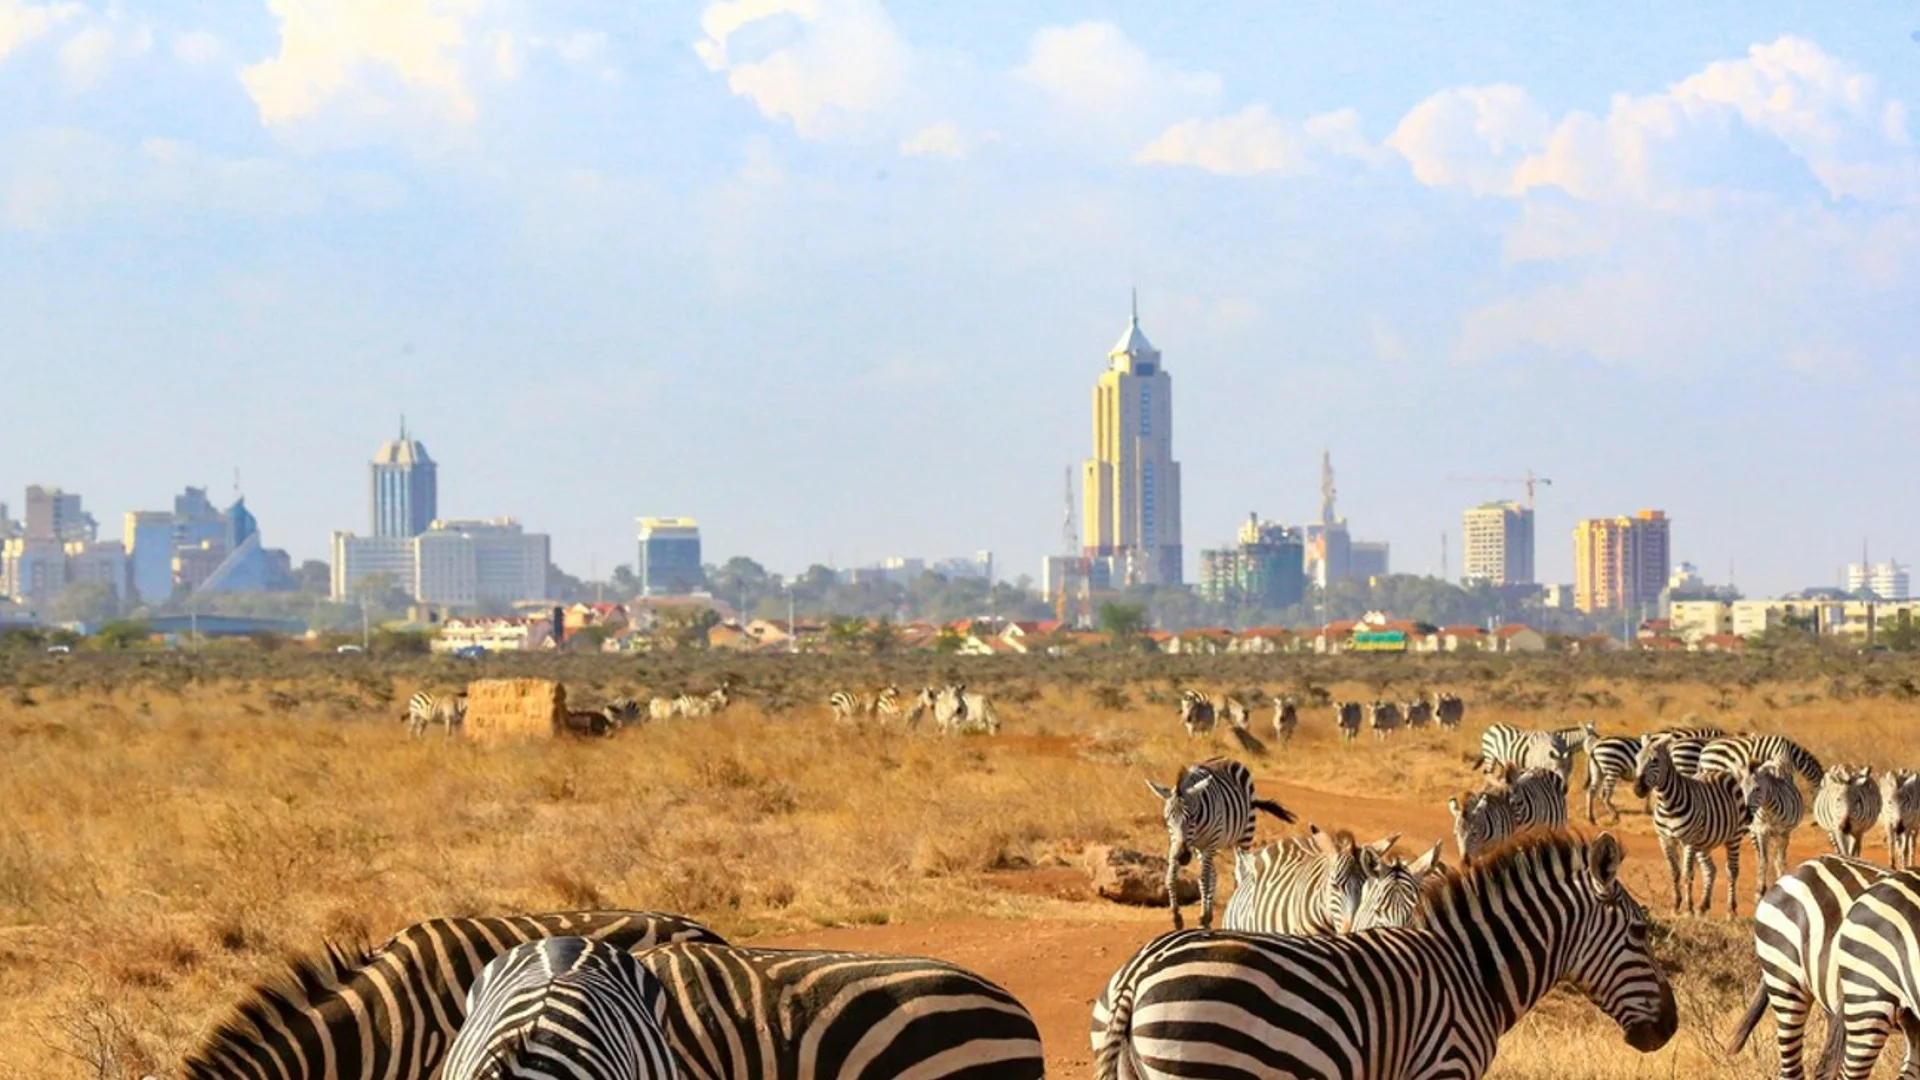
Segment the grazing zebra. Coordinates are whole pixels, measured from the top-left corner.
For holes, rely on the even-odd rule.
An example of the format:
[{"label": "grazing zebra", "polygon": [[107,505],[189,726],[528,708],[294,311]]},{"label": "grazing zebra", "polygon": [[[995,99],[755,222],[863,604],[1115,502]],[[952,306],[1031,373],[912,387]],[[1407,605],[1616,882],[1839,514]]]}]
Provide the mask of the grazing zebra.
[{"label": "grazing zebra", "polygon": [[1609,736],[1596,739],[1587,747],[1587,765],[1586,812],[1590,825],[1597,824],[1594,806],[1596,794],[1611,814],[1613,822],[1619,822],[1620,814],[1613,802],[1614,789],[1620,780],[1634,775],[1642,741],[1639,737]]},{"label": "grazing zebra", "polygon": [[1218,758],[1185,767],[1171,790],[1148,778],[1147,787],[1163,801],[1163,814],[1169,832],[1169,852],[1165,883],[1175,929],[1184,926],[1177,891],[1178,869],[1188,863],[1196,849],[1200,855],[1201,927],[1209,927],[1212,921],[1216,881],[1215,852],[1225,846],[1241,851],[1251,848],[1255,832],[1254,810],[1266,812],[1285,822],[1293,822],[1294,815],[1276,802],[1255,798],[1252,776],[1243,764],[1228,759]]},{"label": "grazing zebra", "polygon": [[656,721],[664,721],[674,719],[679,715],[676,705],[676,699],[654,696],[648,701],[648,713],[651,720]]},{"label": "grazing zebra", "polygon": [[1520,827],[1541,826],[1563,830],[1568,823],[1567,800],[1567,786],[1564,777],[1555,770],[1548,768],[1517,769],[1510,766],[1487,780],[1489,790],[1504,790],[1515,809],[1516,820]]},{"label": "grazing zebra", "polygon": [[1464,803],[1457,797],[1449,800],[1448,807],[1454,818],[1456,843],[1462,858],[1472,859],[1502,841],[1532,826],[1559,829],[1566,826],[1565,784],[1558,773],[1550,769],[1531,769],[1520,773],[1512,779],[1468,796]]},{"label": "grazing zebra", "polygon": [[1434,705],[1423,696],[1417,696],[1402,706],[1406,727],[1413,729],[1425,728],[1434,721]]},{"label": "grazing zebra", "polygon": [[619,729],[619,723],[610,707],[604,707],[600,710],[569,710],[564,713],[559,730],[561,734],[579,737],[604,737],[612,735]]},{"label": "grazing zebra", "polygon": [[1883,772],[1880,779],[1882,805],[1881,821],[1886,831],[1890,865],[1897,871],[1912,868],[1915,836],[1920,829],[1920,775],[1908,770],[1896,769]]},{"label": "grazing zebra", "polygon": [[1719,771],[1738,776],[1760,763],[1776,762],[1806,778],[1809,785],[1817,787],[1823,778],[1824,768],[1818,758],[1787,736],[1774,734],[1718,737],[1708,741],[1702,748],[1698,765],[1698,772]]},{"label": "grazing zebra", "polygon": [[1191,689],[1181,691],[1179,699],[1179,716],[1190,738],[1213,730],[1216,716],[1216,704],[1211,695]]},{"label": "grazing zebra", "polygon": [[1343,701],[1334,703],[1335,719],[1342,741],[1351,743],[1356,740],[1362,723],[1363,707],[1361,703],[1356,701]]},{"label": "grazing zebra", "polygon": [[1195,931],[1169,933],[1147,944],[1114,975],[1093,1007],[1091,1038],[1096,1055],[1095,1077],[1234,1079],[1306,1077],[1346,1080],[1470,1080],[1485,1075],[1503,1034],[1564,979],[1609,1014],[1635,1049],[1649,1053],[1668,1043],[1678,1026],[1674,993],[1650,948],[1647,914],[1617,879],[1624,851],[1609,833],[1588,842],[1562,834],[1543,833],[1513,842],[1462,872],[1448,872],[1427,886],[1425,907],[1410,927],[1343,936],[1284,936]]},{"label": "grazing zebra", "polygon": [[1384,739],[1402,726],[1403,720],[1399,704],[1376,700],[1371,703],[1369,710],[1369,722],[1376,739]]},{"label": "grazing zebra", "polygon": [[488,963],[474,981],[467,998],[467,1017],[449,1049],[442,1080],[676,1080],[674,1054],[649,1003],[657,997],[653,976],[627,950],[569,935],[519,944]]},{"label": "grazing zebra", "polygon": [[1282,745],[1290,743],[1298,724],[1298,715],[1297,704],[1292,697],[1276,698],[1273,724],[1276,741]]},{"label": "grazing zebra", "polygon": [[[1756,907],[1754,939],[1762,979],[1749,1008],[1730,1040],[1727,1053],[1740,1053],[1763,1015],[1770,1010],[1775,1022],[1779,1080],[1804,1080],[1807,1075],[1804,1046],[1807,1025],[1815,1004],[1830,1016],[1838,1013],[1840,1004],[1832,949],[1843,919],[1855,900],[1887,875],[1887,871],[1864,861],[1828,854],[1806,861],[1776,881]],[[1836,1022],[1831,1024],[1828,1057],[1836,1056],[1841,1030]],[[1914,1061],[1914,1046],[1910,1043],[1908,1061]],[[1824,1062],[1817,1075],[1829,1075]]]},{"label": "grazing zebra", "polygon": [[1792,831],[1801,823],[1805,809],[1804,800],[1787,769],[1779,761],[1767,760],[1743,775],[1739,782],[1751,821],[1749,832],[1756,856],[1756,903],[1771,884],[1786,873],[1788,847]]},{"label": "grazing zebra", "polygon": [[609,701],[604,710],[609,719],[619,727],[624,727],[640,721],[640,707],[637,701],[629,697],[619,696]]},{"label": "grazing zebra", "polygon": [[727,685],[723,683],[720,687],[704,695],[696,696],[684,693],[674,699],[673,706],[676,715],[687,718],[694,718],[710,716],[725,710],[730,703],[731,698]]},{"label": "grazing zebra", "polygon": [[1449,730],[1459,729],[1464,719],[1465,709],[1464,701],[1459,696],[1449,692],[1440,694],[1435,707],[1435,717],[1438,725]]},{"label": "grazing zebra", "polygon": [[1692,778],[1681,774],[1674,765],[1668,739],[1648,738],[1636,763],[1635,795],[1644,798],[1652,794],[1655,831],[1670,869],[1676,913],[1682,910],[1681,874],[1686,871],[1685,911],[1693,912],[1695,867],[1704,866],[1704,892],[1697,913],[1708,914],[1718,870],[1712,851],[1724,846],[1728,867],[1728,917],[1737,917],[1737,889],[1740,842],[1750,823],[1749,811],[1736,780],[1721,773]]},{"label": "grazing zebra", "polygon": [[906,712],[900,701],[901,692],[898,686],[890,684],[875,693],[872,704],[872,712],[875,717],[883,722],[900,720]]},{"label": "grazing zebra", "polygon": [[422,691],[414,693],[409,700],[407,712],[403,718],[408,723],[410,737],[422,737],[429,726],[436,723],[444,725],[446,735],[450,738],[462,727],[467,707],[467,694],[463,691],[441,697]]},{"label": "grazing zebra", "polygon": [[464,1017],[468,988],[485,964],[516,944],[556,936],[583,937],[633,952],[673,941],[721,942],[709,929],[677,916],[636,911],[593,911],[512,917],[435,919],[405,928],[377,949],[331,947],[321,956],[297,961],[288,980],[264,984],[183,1063],[183,1080],[430,1080]]},{"label": "grazing zebra", "polygon": [[1920,1041],[1920,874],[1900,870],[1886,876],[1863,892],[1847,910],[1834,939],[1832,986],[1837,990],[1838,1014],[1834,1019],[1844,1030],[1844,1055],[1840,1076],[1845,1080],[1868,1080],[1886,1041],[1896,1026],[1905,1033],[1908,1045],[1907,1068],[1913,1068],[1915,1043]]},{"label": "grazing zebra", "polygon": [[1827,835],[1835,851],[1840,854],[1856,858],[1859,854],[1862,839],[1880,816],[1881,794],[1873,779],[1870,767],[1835,765],[1827,770],[1814,798],[1814,814],[1816,823]]},{"label": "grazing zebra", "polygon": [[824,1080],[968,1080],[985,1077],[1038,1080],[1045,1072],[1038,1027],[1024,1006],[1004,989],[971,972],[942,961],[912,957],[734,947],[683,942],[650,950],[637,957],[655,978],[653,1012],[659,1017],[686,1080],[731,1080],[755,1077]]},{"label": "grazing zebra", "polygon": [[1590,721],[1581,726],[1547,731],[1529,731],[1505,724],[1492,725],[1482,734],[1480,766],[1484,771],[1492,771],[1506,764],[1526,768],[1553,768],[1565,779],[1571,776],[1573,754],[1585,749],[1598,739],[1594,724]]},{"label": "grazing zebra", "polygon": [[874,703],[855,692],[846,690],[836,690],[829,695],[828,703],[835,720],[842,723],[851,722],[863,716],[871,715]]},{"label": "grazing zebra", "polygon": [[[1367,866],[1351,833],[1343,830],[1330,835],[1311,825],[1309,835],[1273,843],[1254,851],[1235,849],[1235,887],[1222,916],[1223,929],[1263,933],[1324,934],[1349,932],[1367,879]],[[1375,859],[1385,854],[1397,837],[1390,837],[1365,849]]]}]

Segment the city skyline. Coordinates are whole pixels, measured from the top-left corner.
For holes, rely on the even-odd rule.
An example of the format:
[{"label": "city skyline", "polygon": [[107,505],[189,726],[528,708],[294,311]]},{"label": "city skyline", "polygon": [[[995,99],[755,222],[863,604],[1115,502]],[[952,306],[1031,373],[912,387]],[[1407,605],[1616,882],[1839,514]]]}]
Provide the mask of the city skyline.
[{"label": "city skyline", "polygon": [[[1085,457],[1086,357],[1110,341],[1116,300],[1138,283],[1155,340],[1179,365],[1184,576],[1255,507],[1279,522],[1311,521],[1317,451],[1340,459],[1343,513],[1393,548],[1395,570],[1436,574],[1462,508],[1517,492],[1443,485],[1448,474],[1512,475],[1530,465],[1556,478],[1536,509],[1542,539],[1617,507],[1664,506],[1685,524],[1676,555],[1761,595],[1830,580],[1864,537],[1898,558],[1920,532],[1920,507],[1883,497],[1858,447],[1898,448],[1917,403],[1909,298],[1920,293],[1920,163],[1912,141],[1920,75],[1908,12],[1763,3],[1675,14],[1650,27],[1624,10],[1490,11],[1468,25],[1439,9],[1362,3],[1313,12],[1233,5],[1175,16],[1150,5],[761,4],[355,5],[352,19],[301,19],[302,4],[27,3],[26,29],[0,47],[0,312],[9,326],[10,433],[35,452],[0,465],[0,491],[45,482],[84,492],[105,519],[241,468],[252,510],[298,559],[323,557],[329,531],[364,519],[363,457],[403,413],[461,473],[438,492],[445,507],[506,507],[555,536],[555,561],[576,574],[630,557],[632,516],[658,507],[698,518],[713,555],[749,554],[777,568],[988,548],[1018,574],[1057,550],[1059,467]],[[1571,581],[1569,544],[1542,540],[1538,580]]]}]

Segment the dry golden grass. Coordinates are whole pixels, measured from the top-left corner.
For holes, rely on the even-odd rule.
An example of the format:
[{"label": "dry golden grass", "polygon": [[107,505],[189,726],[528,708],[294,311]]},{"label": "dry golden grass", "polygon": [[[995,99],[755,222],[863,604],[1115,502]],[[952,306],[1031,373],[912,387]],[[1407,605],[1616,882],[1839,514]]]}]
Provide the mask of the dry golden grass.
[{"label": "dry golden grass", "polygon": [[[1007,921],[1112,919],[1137,941],[1158,928],[1134,912],[1046,899],[1009,885],[1022,869],[1070,866],[1085,844],[1122,842],[1157,851],[1165,837],[1141,776],[1165,777],[1208,750],[1189,744],[1170,715],[1164,683],[1129,685],[1122,710],[1107,687],[1032,686],[1001,708],[1007,735],[953,740],[835,727],[819,705],[766,711],[773,694],[753,695],[715,719],[646,726],[606,742],[534,742],[485,747],[439,737],[407,740],[394,703],[416,688],[407,676],[356,697],[313,675],[31,693],[0,710],[0,1078],[123,1078],[169,1068],[256,980],[329,937],[373,937],[429,915],[612,906],[682,911],[735,938],[821,927],[989,918]],[[1421,848],[1446,831],[1445,795],[1467,786],[1478,730],[1499,719],[1548,727],[1594,717],[1605,731],[1640,730],[1685,718],[1794,733],[1824,757],[1909,765],[1900,736],[1920,715],[1910,699],[1831,700],[1825,684],[1626,682],[1575,674],[1550,679],[1555,704],[1540,709],[1520,691],[1469,690],[1469,731],[1339,746],[1323,708],[1305,708],[1300,739],[1256,765],[1256,774],[1323,824],[1402,830]],[[1745,926],[1691,918],[1666,926],[1659,949],[1675,968],[1684,1028],[1668,1051],[1640,1057],[1593,1007],[1556,996],[1507,1041],[1495,1075],[1510,1077],[1764,1076],[1771,1030],[1762,1025],[1759,1051],[1731,1060],[1718,1051],[1754,984]],[[1666,885],[1643,818],[1629,812],[1630,879],[1656,912],[1667,911]],[[1088,958],[1083,997],[1095,994],[1116,960]],[[1327,683],[1335,696],[1373,696],[1374,685]],[[1797,857],[1825,850],[1809,829],[1798,836]],[[1741,886],[1741,911],[1752,912],[1751,856]],[[1423,676],[1435,687],[1451,684],[1441,669]]]}]

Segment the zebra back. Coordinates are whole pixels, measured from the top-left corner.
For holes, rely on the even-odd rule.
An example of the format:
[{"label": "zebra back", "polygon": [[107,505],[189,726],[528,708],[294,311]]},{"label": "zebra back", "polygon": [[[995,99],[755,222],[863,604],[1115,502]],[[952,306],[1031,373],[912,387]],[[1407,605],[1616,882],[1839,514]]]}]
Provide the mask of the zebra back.
[{"label": "zebra back", "polygon": [[1647,739],[1636,764],[1635,794],[1641,797],[1653,796],[1653,815],[1656,834],[1673,837],[1700,850],[1730,844],[1746,831],[1751,821],[1746,802],[1736,781],[1728,775],[1716,773],[1702,777],[1688,776],[1679,771],[1671,754],[1672,739]]},{"label": "zebra back", "polygon": [[677,1075],[674,1056],[650,1006],[656,992],[652,975],[624,949],[567,935],[515,946],[485,965],[468,994],[467,1017],[449,1049],[442,1080],[673,1080]]},{"label": "zebra back", "polygon": [[1224,929],[1267,933],[1322,934],[1347,932],[1360,905],[1366,876],[1354,837],[1344,829],[1330,836],[1311,826],[1309,836],[1273,843],[1252,852],[1235,849],[1235,886],[1221,921]]},{"label": "zebra back", "polygon": [[1345,741],[1353,741],[1357,736],[1363,720],[1363,707],[1359,701],[1344,701],[1334,704],[1336,725],[1341,737]]}]

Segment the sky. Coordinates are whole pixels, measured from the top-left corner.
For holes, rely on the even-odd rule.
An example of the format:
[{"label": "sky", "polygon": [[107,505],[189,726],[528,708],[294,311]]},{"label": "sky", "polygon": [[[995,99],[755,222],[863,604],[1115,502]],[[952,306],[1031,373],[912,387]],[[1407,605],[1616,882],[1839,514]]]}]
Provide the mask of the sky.
[{"label": "sky", "polygon": [[1228,541],[1247,513],[1294,522],[1317,513],[1319,452],[1329,448],[1354,534],[1391,541],[1396,571],[1437,573],[1444,532],[1458,573],[1460,509],[1521,488],[1452,478],[1539,475],[1540,576],[1570,581],[1573,521],[1654,507],[1672,515],[1675,556],[1754,595],[1832,582],[1858,553],[1920,559],[1920,506],[1906,486],[1920,396],[1919,8],[1906,4],[1270,3],[883,3],[878,0],[178,0],[172,3],[0,0],[0,499],[38,482],[81,492],[112,537],[125,510],[162,507],[187,483],[244,492],[270,545],[322,558],[332,529],[368,530],[366,459],[405,420],[439,462],[443,517],[513,516],[553,536],[555,561],[578,575],[633,561],[635,516],[697,517],[710,562],[746,553],[779,570],[991,549],[1010,578],[1060,549],[1064,470],[1090,453],[1090,393],[1137,286],[1142,324],[1172,375],[1188,556]]}]

